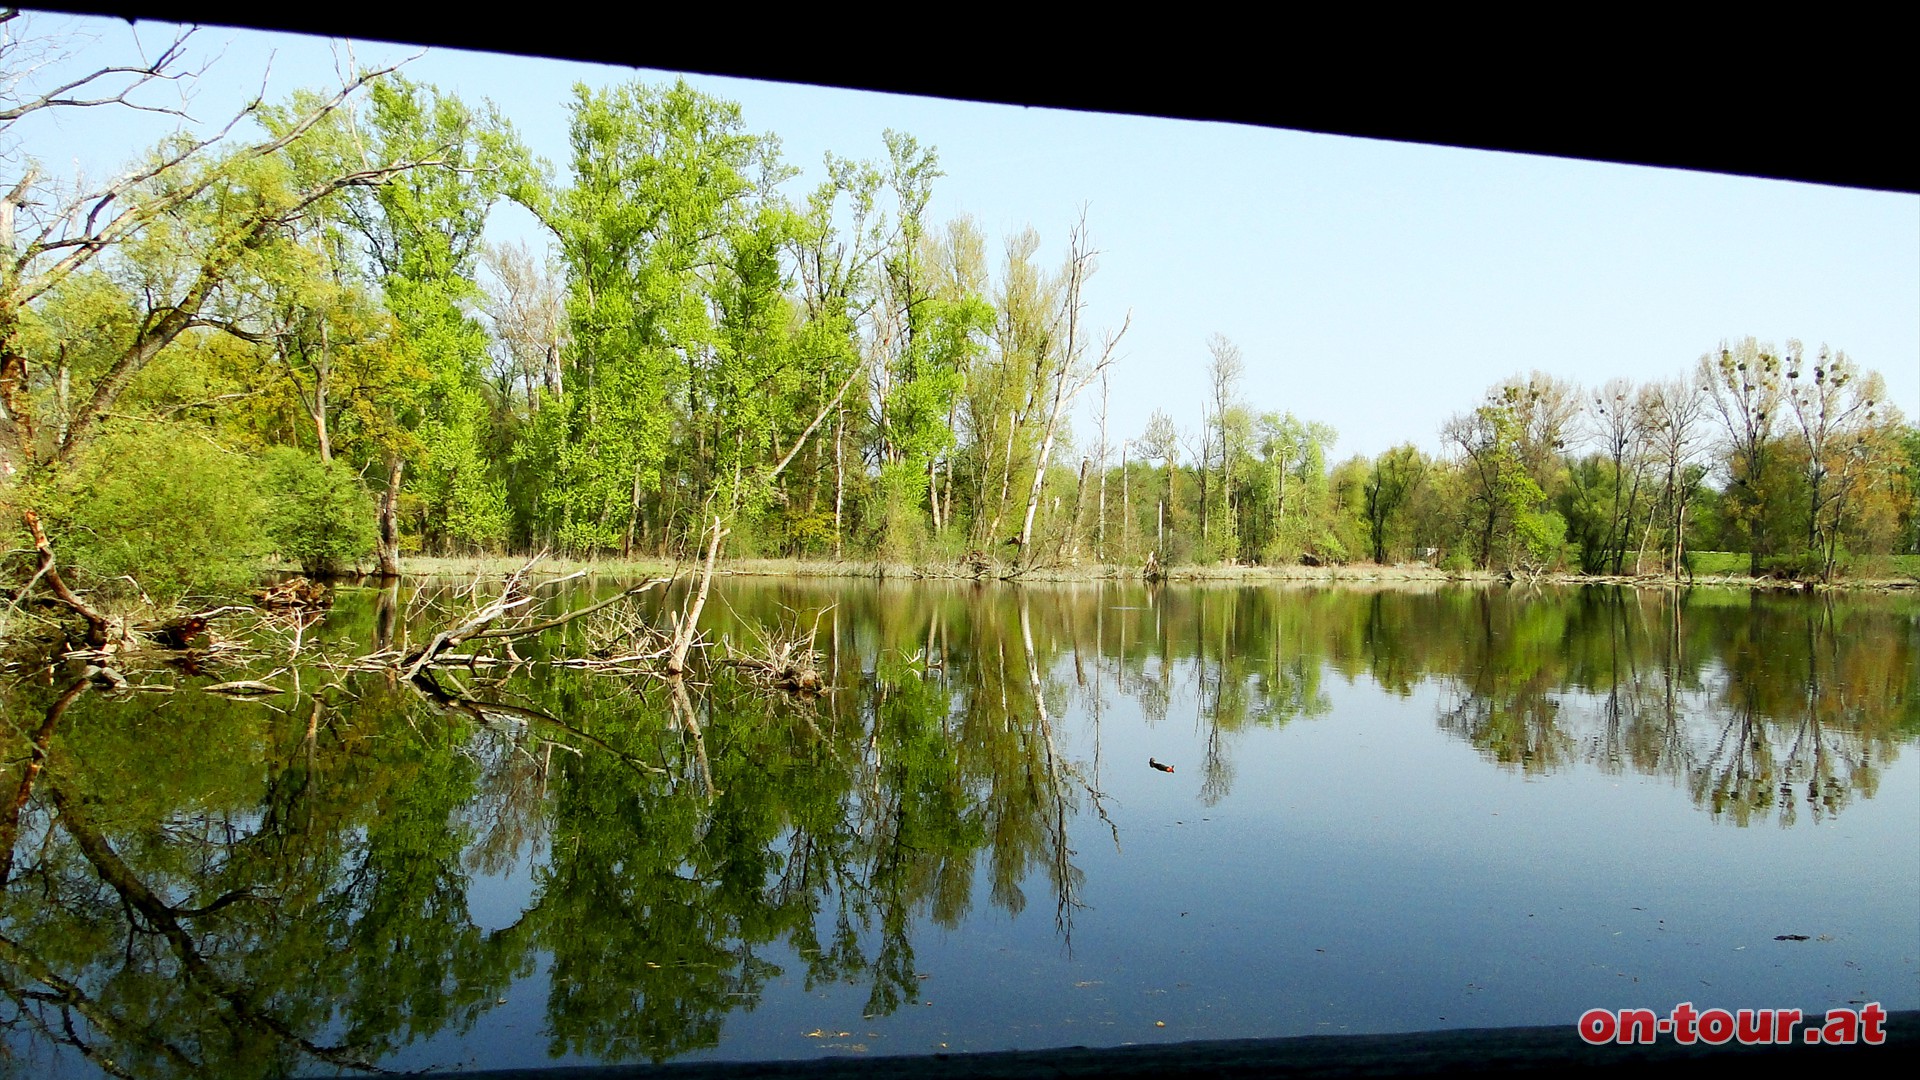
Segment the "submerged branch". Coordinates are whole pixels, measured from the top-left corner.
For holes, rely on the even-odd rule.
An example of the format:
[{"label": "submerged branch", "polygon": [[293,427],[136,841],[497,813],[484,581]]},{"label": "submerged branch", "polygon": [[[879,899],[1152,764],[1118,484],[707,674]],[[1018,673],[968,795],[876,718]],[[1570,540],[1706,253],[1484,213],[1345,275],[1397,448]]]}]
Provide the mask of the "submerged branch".
[{"label": "submerged branch", "polygon": [[684,682],[677,679],[672,684],[671,697],[674,713],[691,740],[694,749],[696,769],[700,778],[704,795],[710,802],[718,793],[715,788],[702,730],[691,701],[687,694]]}]

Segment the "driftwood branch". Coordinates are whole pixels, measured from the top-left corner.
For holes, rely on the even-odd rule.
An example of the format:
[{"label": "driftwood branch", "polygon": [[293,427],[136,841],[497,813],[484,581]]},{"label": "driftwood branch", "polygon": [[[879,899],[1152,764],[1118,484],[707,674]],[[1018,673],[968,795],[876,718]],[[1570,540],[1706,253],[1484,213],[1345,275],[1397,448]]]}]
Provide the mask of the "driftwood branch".
[{"label": "driftwood branch", "polygon": [[481,606],[455,627],[438,632],[429,642],[405,658],[405,677],[412,679],[441,653],[463,642],[506,614],[532,603],[535,598],[520,589],[524,575],[538,562],[540,555],[531,560],[508,577],[499,597]]},{"label": "driftwood branch", "polygon": [[667,583],[668,578],[654,578],[635,585],[613,596],[583,608],[574,610],[554,618],[525,626],[509,628],[490,628],[469,635],[468,640],[490,638],[521,638],[557,628]]},{"label": "driftwood branch", "polygon": [[717,515],[713,521],[711,536],[704,565],[697,589],[687,609],[677,617],[671,654],[666,665],[666,673],[673,678],[684,674],[686,656],[696,636],[696,623],[707,599],[719,549],[728,532],[723,526],[722,520]]},{"label": "driftwood branch", "polygon": [[30,509],[23,512],[23,520],[28,528],[39,556],[36,578],[44,577],[58,599],[87,622],[88,628],[86,642],[89,648],[98,649],[104,647],[108,640],[108,619],[72,592],[58,571],[54,553],[36,511]]},{"label": "driftwood branch", "polygon": [[[452,653],[453,648],[467,642],[488,640],[507,642],[510,662],[519,662],[511,653],[511,641],[557,629],[667,583],[669,578],[651,578],[600,601],[550,618],[532,621],[524,610],[536,600],[523,583],[526,575],[542,556],[537,556],[508,577],[498,597],[479,606],[456,625],[435,634],[425,645],[395,660],[393,655],[376,654],[361,658],[361,662],[400,666],[408,679],[415,679],[430,665],[457,663],[471,665],[501,662],[488,657]],[[585,576],[585,570],[545,583],[551,585]],[[522,620],[506,625],[495,625],[504,619]]]}]

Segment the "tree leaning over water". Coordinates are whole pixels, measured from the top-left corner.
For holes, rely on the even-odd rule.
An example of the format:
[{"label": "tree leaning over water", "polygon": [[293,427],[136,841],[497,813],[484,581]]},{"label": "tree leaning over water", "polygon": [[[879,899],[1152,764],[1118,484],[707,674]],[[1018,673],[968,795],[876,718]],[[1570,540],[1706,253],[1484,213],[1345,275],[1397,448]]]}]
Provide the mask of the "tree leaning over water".
[{"label": "tree leaning over water", "polygon": [[[875,559],[999,576],[1154,554],[1157,564],[1424,562],[1492,570],[1686,574],[1695,550],[1745,552],[1750,571],[1804,577],[1893,572],[1892,556],[1920,551],[1912,428],[1846,353],[1731,341],[1696,364],[1692,381],[1579,389],[1544,372],[1508,379],[1439,433],[1441,447],[1333,461],[1334,434],[1301,403],[1250,400],[1234,372],[1270,362],[1216,335],[1214,391],[1192,427],[1161,411],[1115,465],[1076,428],[1075,398],[1115,357],[1082,322],[1094,258],[1084,215],[1051,256],[1037,230],[1015,231],[996,264],[976,223],[931,220],[938,152],[903,132],[883,132],[873,161],[827,155],[822,182],[798,195],[775,135],[754,132],[736,105],[676,84],[577,91],[565,163],[531,162],[502,115],[385,71],[249,108],[218,133],[172,136],[106,184],[52,186],[30,157],[1,181],[11,255],[0,275],[0,462],[9,521],[35,506],[80,595],[213,597],[268,553],[294,561],[319,547],[257,524],[299,516],[257,501],[322,505],[342,486],[306,469],[303,489],[258,484],[268,452],[334,462],[375,505],[374,548],[331,551],[321,563],[396,572],[405,553],[462,554],[556,549],[582,556],[687,556],[723,517],[732,555]],[[179,41],[148,64],[102,64],[61,90],[17,65],[0,129],[25,146],[41,113],[145,105],[144,92],[199,77]],[[230,498],[189,505],[177,472],[141,468],[184,439],[208,444],[234,466]],[[553,253],[483,251],[489,214],[510,200],[533,211]],[[183,590],[169,566],[223,565]],[[19,46],[30,17],[0,20]],[[34,566],[16,557],[8,576],[24,584]],[[244,528],[188,528],[211,515]]]},{"label": "tree leaning over water", "polygon": [[[0,205],[6,260],[0,271],[0,464],[9,474],[37,466],[57,466],[73,459],[137,377],[168,345],[191,330],[232,330],[219,309],[240,277],[318,203],[347,189],[382,185],[398,174],[431,162],[427,158],[379,164],[355,163],[320,177],[299,177],[282,154],[384,72],[368,72],[284,124],[262,141],[221,153],[214,138],[175,137],[154,150],[130,172],[80,195],[35,197],[40,165],[30,161]],[[32,398],[28,357],[20,352],[20,319],[29,306],[61,285],[134,248],[161,273],[145,275],[137,327],[104,358],[105,367],[74,387],[72,371],[57,371],[64,411],[54,426],[41,422],[45,410]],[[258,110],[258,101],[229,123],[227,131]],[[38,108],[62,104],[56,97]]]},{"label": "tree leaning over water", "polygon": [[[332,93],[298,95],[276,108],[256,98],[209,135],[176,132],[105,183],[50,181],[37,161],[25,157],[0,202],[0,482],[9,509],[41,507],[58,543],[76,523],[87,528],[88,543],[114,548],[117,532],[158,539],[217,566],[258,557],[260,543],[241,528],[205,552],[187,546],[186,537],[212,536],[252,518],[253,484],[241,471],[222,498],[197,506],[175,498],[164,469],[134,480],[137,497],[116,519],[83,519],[93,477],[174,438],[203,439],[228,456],[264,448],[247,429],[274,437],[276,425],[255,407],[284,390],[297,400],[315,451],[325,462],[335,451],[337,393],[364,361],[392,343],[381,315],[362,299],[332,223],[341,203],[417,170],[457,170],[445,144],[419,144],[400,154],[378,154],[339,133],[351,129],[356,102],[390,70],[353,73]],[[184,64],[185,35],[149,64],[106,64],[67,78],[59,65],[8,70],[14,102],[0,114],[5,134],[49,111],[115,107],[154,109],[140,95],[155,84],[196,77]],[[0,59],[10,65],[59,45],[22,29],[27,17],[9,9]],[[127,563],[116,589],[143,597],[151,568]],[[257,123],[263,134],[238,144],[234,133]],[[183,582],[191,590],[221,581],[218,573]],[[91,560],[93,574],[118,581],[99,560]]]}]

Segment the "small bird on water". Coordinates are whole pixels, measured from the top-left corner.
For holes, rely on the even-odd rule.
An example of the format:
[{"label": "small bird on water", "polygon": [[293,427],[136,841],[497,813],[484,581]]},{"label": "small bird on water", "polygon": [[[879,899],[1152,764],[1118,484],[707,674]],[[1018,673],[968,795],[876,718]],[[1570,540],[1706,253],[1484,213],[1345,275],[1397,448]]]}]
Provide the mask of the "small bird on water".
[{"label": "small bird on water", "polygon": [[1175,773],[1175,768],[1170,764],[1162,763],[1151,757],[1149,760],[1150,767],[1156,770],[1168,773]]}]

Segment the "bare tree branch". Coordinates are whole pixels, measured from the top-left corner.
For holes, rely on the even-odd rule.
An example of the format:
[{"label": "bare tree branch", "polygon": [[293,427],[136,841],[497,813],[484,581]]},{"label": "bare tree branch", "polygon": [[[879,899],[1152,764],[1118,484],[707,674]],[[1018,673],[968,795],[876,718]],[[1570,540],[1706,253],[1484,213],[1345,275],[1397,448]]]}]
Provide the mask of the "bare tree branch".
[{"label": "bare tree branch", "polygon": [[206,256],[192,285],[177,303],[160,311],[98,381],[88,403],[77,412],[55,454],[55,461],[68,460],[98,419],[111,410],[118,397],[158,352],[194,323],[213,291],[225,282],[240,257],[264,245],[278,229],[298,219],[305,210],[328,195],[351,186],[375,186],[401,172],[435,162],[407,162],[355,172],[331,179],[302,194],[286,207],[264,211],[248,219]]},{"label": "bare tree branch", "polygon": [[[224,137],[245,117],[260,108],[261,100],[252,101],[215,136],[182,144],[147,168],[125,176],[79,202],[93,202],[80,234],[29,246],[18,258],[23,271],[39,254],[59,248],[73,248],[67,256],[36,274],[34,283],[22,283],[18,303],[29,302],[92,260],[101,250],[122,241],[157,218],[197,198],[232,173],[234,167],[272,155],[288,146],[340,107],[355,91],[398,68],[398,64],[364,73],[278,136],[239,150],[223,169],[211,170],[203,177],[149,200],[131,204],[96,230],[95,224],[107,207],[140,185],[174,169]],[[401,165],[364,171],[325,184],[295,203],[295,212],[340,188],[370,182],[370,176],[384,176],[429,163],[412,162]]]},{"label": "bare tree branch", "polygon": [[82,600],[69,588],[57,569],[54,553],[36,511],[29,509],[23,512],[23,520],[28,528],[39,556],[38,577],[43,575],[59,599],[88,623],[87,643],[90,648],[101,648],[108,640],[108,619]]},{"label": "bare tree branch", "polygon": [[[94,107],[106,105],[118,105],[140,111],[188,118],[183,109],[143,104],[129,99],[129,95],[155,81],[173,82],[198,77],[206,69],[186,70],[178,68],[187,44],[198,28],[189,28],[177,35],[154,62],[141,65],[112,65],[99,68],[40,93],[32,98],[0,109],[0,125],[8,124],[40,110],[59,107]],[[130,76],[132,81],[116,91],[95,97],[74,97],[66,96],[118,76]],[[9,8],[0,19],[0,25],[13,21],[22,12]]]}]

